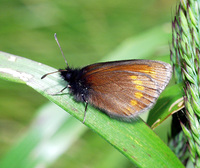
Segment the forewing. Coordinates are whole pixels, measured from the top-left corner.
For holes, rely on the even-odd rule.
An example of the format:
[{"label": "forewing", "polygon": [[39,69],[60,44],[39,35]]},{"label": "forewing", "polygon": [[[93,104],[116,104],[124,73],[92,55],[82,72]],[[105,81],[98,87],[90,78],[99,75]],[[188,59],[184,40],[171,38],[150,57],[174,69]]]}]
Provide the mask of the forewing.
[{"label": "forewing", "polygon": [[87,66],[88,67],[82,68],[86,70],[87,74],[87,76],[89,76],[97,73],[100,77],[100,74],[103,72],[112,71],[112,72],[120,70],[123,71],[139,72],[150,76],[152,78],[157,82],[159,92],[162,92],[166,86],[169,82],[171,77],[172,69],[170,64],[163,62],[159,61],[147,60],[139,60],[136,59],[134,60],[117,61],[111,62],[99,63]]},{"label": "forewing", "polygon": [[112,117],[127,118],[131,118],[148,109],[154,104],[160,93],[168,83],[170,78],[169,75],[166,78],[165,75],[167,74],[165,66],[169,64],[164,65],[158,61],[132,60],[134,61],[125,61],[105,63],[96,64],[86,67],[85,66],[86,73],[84,77],[89,86],[89,93],[88,102],[99,108],[104,110],[106,113]]}]

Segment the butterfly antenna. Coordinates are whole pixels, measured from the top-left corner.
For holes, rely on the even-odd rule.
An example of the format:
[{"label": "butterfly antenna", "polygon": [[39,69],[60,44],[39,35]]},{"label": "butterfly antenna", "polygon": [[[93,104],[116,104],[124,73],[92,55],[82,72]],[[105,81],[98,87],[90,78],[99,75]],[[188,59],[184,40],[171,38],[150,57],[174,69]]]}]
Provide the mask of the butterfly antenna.
[{"label": "butterfly antenna", "polygon": [[60,49],[62,55],[64,59],[67,66],[68,67],[69,67],[66,59],[63,52],[61,47],[57,38],[57,34],[55,32],[54,37]]},{"label": "butterfly antenna", "polygon": [[59,70],[57,71],[51,72],[46,74],[41,77],[41,79],[42,79],[51,74],[61,72]]},{"label": "butterfly antenna", "polygon": [[48,73],[42,76],[41,79],[43,79],[47,76],[51,74],[58,73],[58,72],[67,71],[66,69],[62,69],[64,70],[60,70]]}]

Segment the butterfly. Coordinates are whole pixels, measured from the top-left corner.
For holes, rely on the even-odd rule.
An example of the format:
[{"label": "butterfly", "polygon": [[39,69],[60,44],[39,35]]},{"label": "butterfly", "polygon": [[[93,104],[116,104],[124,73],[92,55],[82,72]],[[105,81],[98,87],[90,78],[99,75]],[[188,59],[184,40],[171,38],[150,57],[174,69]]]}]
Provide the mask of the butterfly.
[{"label": "butterfly", "polygon": [[[125,121],[129,121],[135,118],[139,114],[150,109],[155,103],[161,93],[165,88],[169,82],[171,77],[172,69],[170,64],[164,62],[149,60],[135,59],[133,60],[127,60],[108,62],[92,64],[79,69],[75,69],[71,68],[67,65],[66,69],[60,69],[55,72],[59,72],[61,77],[66,81],[66,87],[61,90],[62,91],[68,88],[70,93],[74,96],[75,100],[80,101],[86,103],[84,116],[83,123],[85,122],[86,114],[88,103],[100,109],[106,113],[110,117]],[[63,56],[64,56],[62,50],[55,34],[55,38],[59,46]],[[53,73],[49,73],[42,76],[42,79],[48,75]],[[65,60],[66,64],[67,62],[65,58]]]}]

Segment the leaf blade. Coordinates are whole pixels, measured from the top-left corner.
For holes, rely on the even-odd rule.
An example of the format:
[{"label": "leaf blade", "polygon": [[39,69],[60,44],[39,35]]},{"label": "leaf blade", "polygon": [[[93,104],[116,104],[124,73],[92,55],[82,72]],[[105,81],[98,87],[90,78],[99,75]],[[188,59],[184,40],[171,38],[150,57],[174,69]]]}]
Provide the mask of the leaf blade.
[{"label": "leaf blade", "polygon": [[[184,167],[181,163],[177,158],[171,151],[159,138],[141,119],[137,119],[132,123],[127,123],[118,121],[110,118],[96,109],[90,106],[87,111],[87,115],[85,124],[105,139],[116,148],[132,161],[133,163],[139,167],[149,167],[149,165],[163,166],[170,167]],[[2,60],[0,64],[0,68],[2,68],[6,68],[11,69],[15,72],[19,73],[20,81],[25,83],[30,86],[43,95],[64,109],[72,115],[83,122],[84,108],[83,104],[75,102],[70,95],[57,96],[53,96],[48,93],[55,93],[62,89],[64,86],[63,82],[57,74],[50,75],[49,77],[42,81],[40,77],[46,73],[56,71],[53,68],[21,57],[15,56],[16,58],[15,62],[10,62],[9,58],[14,56],[8,53],[0,52],[0,60]],[[0,70],[0,76],[5,79],[13,80],[11,79],[13,74],[3,72],[3,76],[1,69]],[[26,76],[28,73],[28,78],[21,78],[25,72]],[[5,78],[6,74],[9,77]],[[16,81],[15,75],[13,77]]]}]

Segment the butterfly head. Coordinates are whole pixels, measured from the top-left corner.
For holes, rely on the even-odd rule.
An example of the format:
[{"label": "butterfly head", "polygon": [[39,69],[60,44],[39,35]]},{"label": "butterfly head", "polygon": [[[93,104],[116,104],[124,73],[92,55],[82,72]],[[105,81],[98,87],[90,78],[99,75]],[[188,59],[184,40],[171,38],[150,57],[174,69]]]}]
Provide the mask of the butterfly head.
[{"label": "butterfly head", "polygon": [[73,69],[68,67],[65,69],[59,69],[60,75],[63,79],[69,83],[71,83],[73,81],[78,81],[80,78],[82,74],[81,70],[79,69]]}]

